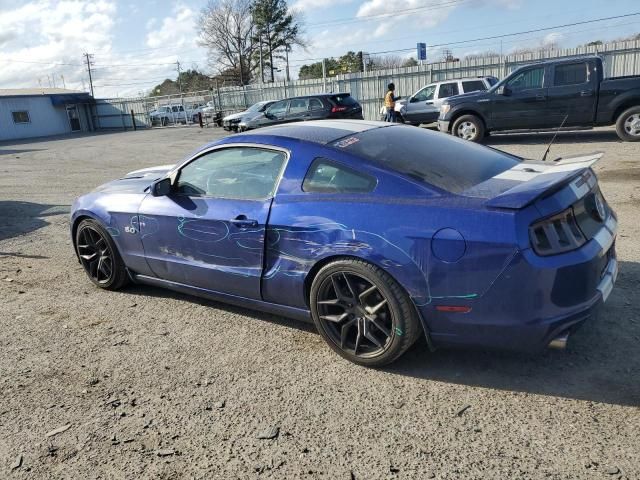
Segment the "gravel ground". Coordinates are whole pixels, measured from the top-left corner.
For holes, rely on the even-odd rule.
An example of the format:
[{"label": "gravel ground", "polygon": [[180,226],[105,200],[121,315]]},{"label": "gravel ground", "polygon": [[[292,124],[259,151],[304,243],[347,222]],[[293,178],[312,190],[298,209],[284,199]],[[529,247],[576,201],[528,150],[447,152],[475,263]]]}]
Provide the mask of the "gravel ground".
[{"label": "gravel ground", "polygon": [[[0,146],[0,478],[244,478],[403,479],[546,478],[557,479],[640,478],[640,318],[640,242],[640,144],[620,143],[611,129],[560,134],[551,156],[603,150],[607,157],[596,167],[603,191],[619,215],[620,229],[617,245],[620,264],[619,282],[601,313],[572,337],[568,351],[531,356],[481,351],[440,351],[429,354],[423,341],[389,369],[373,370],[352,365],[331,352],[310,325],[138,285],[114,294],[93,287],[75,259],[69,238],[68,211],[74,198],[101,183],[138,168],[177,161],[194,148],[221,135],[219,129],[172,128],[159,130],[71,137]],[[539,159],[551,135],[491,136],[490,146]]]}]

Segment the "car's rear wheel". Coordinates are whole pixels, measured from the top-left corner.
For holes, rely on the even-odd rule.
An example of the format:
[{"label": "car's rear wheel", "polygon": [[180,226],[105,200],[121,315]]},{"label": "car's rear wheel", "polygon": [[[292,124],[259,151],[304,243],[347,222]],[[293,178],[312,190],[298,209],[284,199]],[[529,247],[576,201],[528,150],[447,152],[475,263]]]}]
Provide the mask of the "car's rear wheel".
[{"label": "car's rear wheel", "polygon": [[484,137],[484,132],[485,130],[483,122],[476,115],[464,115],[455,120],[452,129],[452,134],[460,138],[474,142],[480,142]]},{"label": "car's rear wheel", "polygon": [[128,278],[125,266],[109,233],[96,221],[92,219],[85,219],[79,224],[76,234],[76,250],[81,263],[90,280],[98,287],[109,290],[116,290],[127,284]]},{"label": "car's rear wheel", "polygon": [[619,116],[616,122],[616,131],[620,139],[624,141],[640,141],[640,106],[636,106],[628,109]]},{"label": "car's rear wheel", "polygon": [[329,263],[318,272],[311,286],[310,301],[312,316],[317,329],[332,349],[345,358],[357,364],[374,367],[385,365],[394,361],[407,351],[420,335],[421,327],[415,308],[406,292],[393,278],[380,268],[360,260],[344,259]]}]

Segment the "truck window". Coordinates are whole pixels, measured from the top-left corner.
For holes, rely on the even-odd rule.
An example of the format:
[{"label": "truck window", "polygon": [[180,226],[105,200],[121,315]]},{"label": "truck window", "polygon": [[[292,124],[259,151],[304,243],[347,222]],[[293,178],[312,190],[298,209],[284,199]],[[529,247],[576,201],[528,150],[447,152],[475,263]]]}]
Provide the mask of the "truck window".
[{"label": "truck window", "polygon": [[554,86],[562,86],[580,84],[588,82],[588,64],[584,62],[569,64],[555,66]]},{"label": "truck window", "polygon": [[464,92],[466,93],[476,91],[482,91],[487,90],[487,88],[484,83],[480,80],[474,80],[472,81],[463,81],[462,83]]},{"label": "truck window", "polygon": [[542,88],[544,81],[544,67],[539,67],[526,70],[519,73],[506,84],[508,88],[513,91],[519,91],[531,89]]},{"label": "truck window", "polygon": [[440,99],[458,95],[459,91],[457,82],[453,83],[449,83],[441,84],[439,88],[438,98]]}]

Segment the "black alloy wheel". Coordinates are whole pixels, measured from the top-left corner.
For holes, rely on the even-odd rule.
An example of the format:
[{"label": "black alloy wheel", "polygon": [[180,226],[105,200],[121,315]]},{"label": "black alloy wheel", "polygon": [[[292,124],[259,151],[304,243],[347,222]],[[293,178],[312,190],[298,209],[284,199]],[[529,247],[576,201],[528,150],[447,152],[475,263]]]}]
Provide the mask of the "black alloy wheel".
[{"label": "black alloy wheel", "polygon": [[87,219],[81,222],[76,233],[76,250],[81,263],[91,281],[100,288],[114,290],[119,288],[125,284],[128,278],[124,264],[109,234],[94,220]]},{"label": "black alloy wheel", "polygon": [[385,272],[377,267],[359,260],[341,260],[325,266],[318,274],[313,282],[311,294],[313,320],[324,338],[335,351],[352,362],[369,366],[380,366],[390,363],[404,353],[417,339],[421,330],[414,307],[404,290]]}]

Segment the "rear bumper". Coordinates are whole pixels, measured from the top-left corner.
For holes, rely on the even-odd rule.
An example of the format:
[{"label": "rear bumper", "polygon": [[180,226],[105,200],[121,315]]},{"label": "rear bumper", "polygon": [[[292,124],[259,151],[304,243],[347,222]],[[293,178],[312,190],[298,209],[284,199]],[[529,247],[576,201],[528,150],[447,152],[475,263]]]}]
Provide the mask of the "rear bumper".
[{"label": "rear bumper", "polygon": [[474,299],[455,301],[455,305],[465,305],[472,309],[467,313],[455,313],[438,311],[435,304],[421,307],[421,312],[429,327],[431,340],[435,346],[457,346],[489,348],[529,352],[545,350],[553,340],[562,335],[571,333],[593,316],[602,303],[607,300],[617,279],[618,265],[615,253],[614,232],[609,243],[601,246],[595,239],[582,251],[556,259],[538,257],[530,249],[519,253],[485,293]]},{"label": "rear bumper", "polygon": [[437,122],[438,126],[438,130],[442,132],[448,133],[450,130],[450,122],[448,121],[442,120],[438,120]]}]

